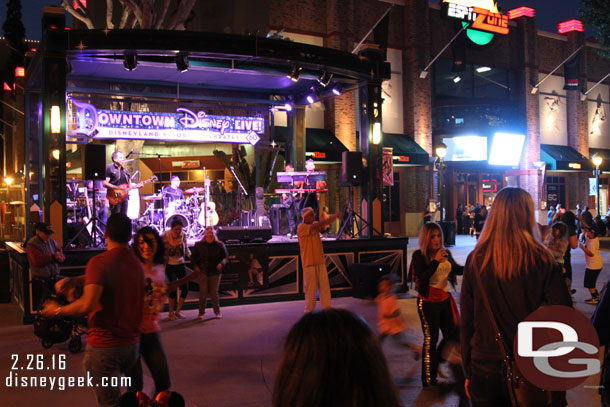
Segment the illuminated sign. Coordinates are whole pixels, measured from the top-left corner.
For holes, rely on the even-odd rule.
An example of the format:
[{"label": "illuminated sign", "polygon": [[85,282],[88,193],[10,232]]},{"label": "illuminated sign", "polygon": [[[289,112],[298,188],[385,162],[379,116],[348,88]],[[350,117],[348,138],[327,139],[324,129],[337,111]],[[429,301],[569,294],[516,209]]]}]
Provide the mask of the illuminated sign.
[{"label": "illuminated sign", "polygon": [[398,156],[398,161],[403,162],[410,162],[410,156],[406,156],[402,155],[400,156]]},{"label": "illuminated sign", "polygon": [[454,0],[442,2],[446,5],[446,16],[452,18],[458,19],[462,21],[470,24],[469,28],[486,32],[505,35],[509,33],[508,22],[508,16],[500,13],[497,6],[493,0],[478,1],[474,0]]},{"label": "illuminated sign", "polygon": [[172,161],[172,167],[185,168],[200,168],[201,166],[200,161],[198,160],[187,160],[183,161]]},{"label": "illuminated sign", "polygon": [[509,19],[515,19],[524,16],[532,18],[535,17],[535,9],[523,6],[515,9],[509,10],[507,14]]},{"label": "illuminated sign", "polygon": [[25,77],[25,68],[23,67],[16,67],[15,70],[15,77]]},{"label": "illuminated sign", "polygon": [[326,153],[324,152],[314,152],[313,154],[313,158],[326,158]]},{"label": "illuminated sign", "polygon": [[569,163],[568,166],[569,168],[576,169],[581,169],[582,167],[583,166],[579,163]]},{"label": "illuminated sign", "polygon": [[568,32],[575,31],[583,32],[584,31],[584,27],[581,21],[575,19],[571,19],[573,20],[570,20],[558,23],[558,32],[559,34],[563,34]]},{"label": "illuminated sign", "polygon": [[255,145],[260,139],[259,134],[264,133],[264,118],[258,117],[212,116],[203,111],[196,112],[182,107],[177,108],[175,113],[123,111],[113,110],[97,110],[93,105],[69,99],[68,108],[68,137],[84,136],[99,139],[127,139],[192,142],[219,142],[248,144]]}]

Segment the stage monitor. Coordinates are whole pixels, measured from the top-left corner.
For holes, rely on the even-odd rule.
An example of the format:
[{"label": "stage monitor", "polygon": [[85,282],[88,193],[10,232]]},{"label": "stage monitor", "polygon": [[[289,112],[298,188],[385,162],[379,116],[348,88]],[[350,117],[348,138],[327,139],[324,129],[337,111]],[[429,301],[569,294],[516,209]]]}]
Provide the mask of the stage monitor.
[{"label": "stage monitor", "polygon": [[467,136],[460,136],[449,138],[443,138],[443,143],[448,147],[444,161],[483,161],[487,160],[487,137],[469,135]]},{"label": "stage monitor", "polygon": [[519,165],[522,151],[525,140],[525,135],[521,134],[514,134],[499,132],[494,134],[490,151],[490,154],[488,163],[492,165],[515,166]]}]

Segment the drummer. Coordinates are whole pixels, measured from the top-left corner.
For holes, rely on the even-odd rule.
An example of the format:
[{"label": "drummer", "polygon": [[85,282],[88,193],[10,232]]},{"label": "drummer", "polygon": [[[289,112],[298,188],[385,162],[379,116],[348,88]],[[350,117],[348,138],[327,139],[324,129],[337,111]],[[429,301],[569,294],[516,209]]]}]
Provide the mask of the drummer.
[{"label": "drummer", "polygon": [[170,186],[163,189],[162,193],[163,195],[165,208],[171,209],[175,209],[184,199],[184,195],[183,190],[179,188],[181,181],[177,175],[173,175],[170,180]]}]

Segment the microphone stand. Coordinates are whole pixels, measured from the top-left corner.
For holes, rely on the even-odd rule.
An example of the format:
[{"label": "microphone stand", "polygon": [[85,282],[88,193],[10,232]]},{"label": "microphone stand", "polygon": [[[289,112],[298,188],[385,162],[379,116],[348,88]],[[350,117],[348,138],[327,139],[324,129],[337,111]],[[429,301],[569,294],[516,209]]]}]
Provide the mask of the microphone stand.
[{"label": "microphone stand", "polygon": [[238,197],[238,204],[239,216],[240,224],[241,226],[241,221],[242,201],[242,193],[246,196],[248,196],[248,194],[241,182],[239,178],[234,171],[234,167],[230,166],[229,168],[234,177],[237,181],[239,185],[240,189]]},{"label": "microphone stand", "polygon": [[[163,198],[162,190],[163,190],[162,183],[162,174],[161,157],[170,157],[173,155],[163,154],[151,154],[145,153],[133,152],[134,155],[142,156],[157,157],[158,160],[159,174],[160,191]],[[162,199],[162,222],[160,234],[165,231],[165,204],[164,199]]]}]

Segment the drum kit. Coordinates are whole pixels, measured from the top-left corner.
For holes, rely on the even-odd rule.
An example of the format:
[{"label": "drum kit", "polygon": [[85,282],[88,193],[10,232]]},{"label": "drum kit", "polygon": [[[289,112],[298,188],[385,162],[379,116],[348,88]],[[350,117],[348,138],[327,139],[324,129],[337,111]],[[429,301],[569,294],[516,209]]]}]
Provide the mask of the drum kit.
[{"label": "drum kit", "polygon": [[[188,239],[201,239],[206,226],[214,226],[215,224],[210,221],[210,217],[206,218],[202,213],[205,206],[205,195],[201,195],[206,189],[199,187],[193,187],[184,191],[191,196],[185,199],[176,199],[169,201],[164,207],[164,195],[161,193],[148,196],[143,198],[146,204],[146,209],[140,218],[136,219],[137,227],[150,226],[156,229],[160,234],[171,228],[171,224],[177,219],[181,222]],[[208,201],[208,209],[212,203],[214,202]]]}]

